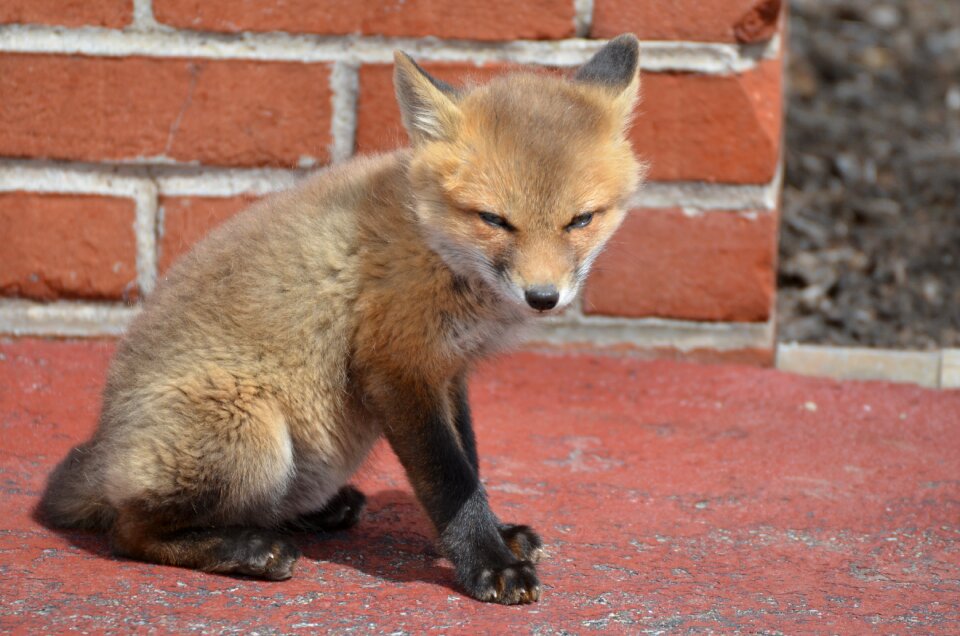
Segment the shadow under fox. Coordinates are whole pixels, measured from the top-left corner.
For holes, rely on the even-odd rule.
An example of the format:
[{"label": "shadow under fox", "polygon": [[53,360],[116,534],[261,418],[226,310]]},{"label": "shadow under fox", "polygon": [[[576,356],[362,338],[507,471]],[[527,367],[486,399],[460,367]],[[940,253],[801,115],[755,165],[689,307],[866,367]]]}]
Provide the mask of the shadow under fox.
[{"label": "shadow under fox", "polygon": [[413,149],[352,161],[321,172],[295,189],[260,202],[215,231],[172,269],[121,341],[109,372],[98,428],[90,441],[72,450],[53,473],[38,512],[52,525],[107,530],[116,554],[163,564],[272,579],[290,578],[299,553],[283,530],[345,528],[357,523],[365,496],[347,483],[378,438],[385,436],[400,460],[465,590],[477,599],[508,603],[535,602],[541,593],[535,567],[542,541],[530,527],[502,523],[491,510],[478,475],[477,453],[467,396],[467,377],[475,361],[512,343],[519,328],[536,315],[562,308],[574,298],[594,258],[623,219],[625,203],[643,175],[625,136],[638,91],[638,46],[634,36],[620,36],[567,79],[541,74],[511,74],[474,88],[456,89],[429,76],[406,55],[396,54],[395,90]]}]

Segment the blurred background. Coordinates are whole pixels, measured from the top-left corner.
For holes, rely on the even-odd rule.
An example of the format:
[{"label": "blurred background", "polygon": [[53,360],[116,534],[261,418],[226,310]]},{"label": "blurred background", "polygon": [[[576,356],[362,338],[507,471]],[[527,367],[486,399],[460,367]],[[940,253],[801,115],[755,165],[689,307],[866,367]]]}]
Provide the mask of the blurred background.
[{"label": "blurred background", "polygon": [[785,173],[778,282],[779,340],[912,349],[960,347],[960,2],[931,0],[791,0],[789,23],[788,104],[786,116]]}]

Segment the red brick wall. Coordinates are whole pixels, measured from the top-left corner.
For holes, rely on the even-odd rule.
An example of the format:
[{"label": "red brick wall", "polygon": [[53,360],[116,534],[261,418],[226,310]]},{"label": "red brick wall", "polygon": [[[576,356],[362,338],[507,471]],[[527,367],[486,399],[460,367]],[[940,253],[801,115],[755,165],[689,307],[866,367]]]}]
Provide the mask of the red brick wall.
[{"label": "red brick wall", "polygon": [[541,340],[765,361],[771,349],[781,132],[781,8],[778,0],[596,0],[591,4],[567,0],[348,2],[341,0],[6,0],[0,8],[0,330],[57,333],[63,315],[81,321],[80,333],[100,333],[97,316],[127,316],[175,259],[216,225],[257,197],[290,184],[302,171],[364,152],[386,150],[406,143],[393,96],[390,61],[393,48],[406,48],[431,71],[448,80],[483,79],[522,65],[544,65],[564,71],[582,62],[608,38],[629,30],[642,39],[643,95],[632,136],[636,151],[651,163],[651,185],[639,195],[625,225],[596,266],[579,307],[546,326]]},{"label": "red brick wall", "polygon": [[0,5],[0,24],[30,24],[59,25],[71,27],[94,26],[118,29],[130,25],[133,19],[133,0],[4,0]]}]

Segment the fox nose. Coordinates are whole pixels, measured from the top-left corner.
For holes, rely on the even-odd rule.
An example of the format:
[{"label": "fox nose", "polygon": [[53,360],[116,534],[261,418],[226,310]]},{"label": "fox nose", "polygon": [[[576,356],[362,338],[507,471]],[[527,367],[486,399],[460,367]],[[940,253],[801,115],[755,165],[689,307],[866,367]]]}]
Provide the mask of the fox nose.
[{"label": "fox nose", "polygon": [[536,285],[530,287],[525,290],[525,298],[528,304],[533,308],[540,311],[545,311],[554,308],[557,304],[559,300],[559,291],[554,285]]}]

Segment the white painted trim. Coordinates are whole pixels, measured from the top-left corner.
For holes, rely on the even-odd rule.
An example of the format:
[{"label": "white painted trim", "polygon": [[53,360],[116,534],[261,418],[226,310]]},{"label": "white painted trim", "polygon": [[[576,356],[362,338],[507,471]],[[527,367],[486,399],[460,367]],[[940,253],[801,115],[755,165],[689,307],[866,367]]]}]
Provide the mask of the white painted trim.
[{"label": "white painted trim", "polygon": [[96,303],[87,303],[63,301],[47,304],[21,300],[2,300],[0,304],[0,332],[21,336],[26,335],[49,336],[120,336],[139,311],[139,307]]},{"label": "white painted trim", "polygon": [[[485,42],[412,38],[296,35],[276,32],[266,33],[218,34],[163,29],[137,30],[119,30],[96,28],[71,29],[33,25],[8,25],[0,27],[0,52],[55,54],[76,54],[111,57],[144,56],[167,58],[175,57],[300,62],[391,63],[394,49],[402,49],[421,60],[482,63],[501,62],[571,66],[581,64],[605,44],[605,40],[572,39],[556,41],[531,41]],[[780,38],[776,37],[756,51],[747,55],[744,48],[732,44],[666,41],[646,41],[641,43],[641,69],[648,71],[673,71],[715,74],[739,73],[755,68],[759,60],[774,58],[780,53]],[[139,3],[135,27],[149,24],[145,4]]]}]

